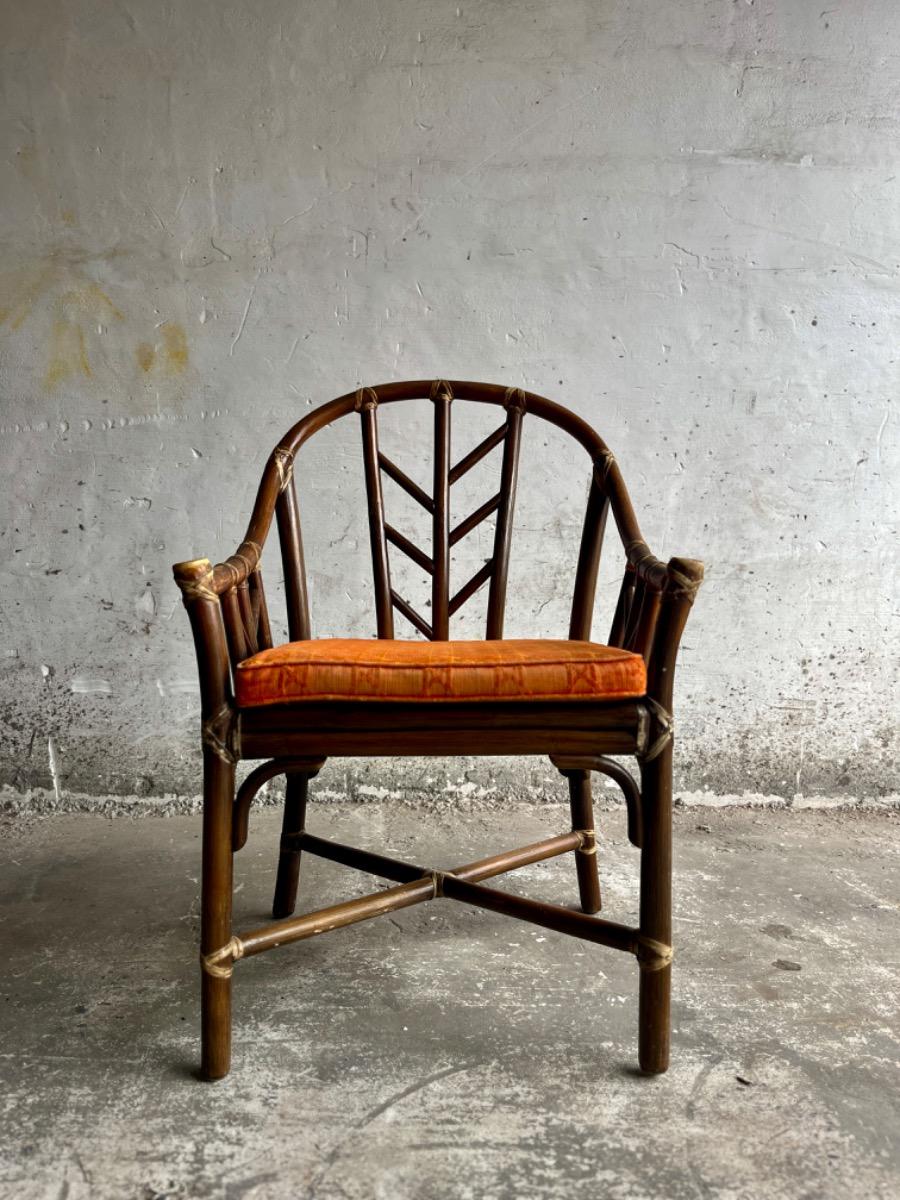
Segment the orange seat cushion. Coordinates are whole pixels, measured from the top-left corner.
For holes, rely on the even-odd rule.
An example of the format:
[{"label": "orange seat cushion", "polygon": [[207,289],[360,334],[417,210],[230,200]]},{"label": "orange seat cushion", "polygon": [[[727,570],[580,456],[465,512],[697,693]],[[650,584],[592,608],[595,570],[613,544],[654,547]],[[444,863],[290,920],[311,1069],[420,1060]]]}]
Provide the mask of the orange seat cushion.
[{"label": "orange seat cushion", "polygon": [[259,653],[238,664],[234,675],[237,705],[246,707],[319,700],[363,700],[378,701],[599,700],[633,698],[644,695],[646,686],[644,658],[623,650],[589,642],[562,640],[424,641],[356,639],[315,639],[288,643]]}]

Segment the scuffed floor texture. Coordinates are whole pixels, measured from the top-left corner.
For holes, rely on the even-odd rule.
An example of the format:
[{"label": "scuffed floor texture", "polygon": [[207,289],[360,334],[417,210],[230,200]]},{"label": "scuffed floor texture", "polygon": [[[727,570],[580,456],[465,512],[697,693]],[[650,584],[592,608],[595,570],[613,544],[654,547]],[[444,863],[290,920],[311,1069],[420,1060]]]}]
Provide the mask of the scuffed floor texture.
[{"label": "scuffed floor texture", "polygon": [[[234,1070],[228,1080],[212,1086],[196,1082],[198,818],[107,821],[90,815],[9,820],[3,830],[2,917],[2,1196],[13,1199],[358,1200],[573,1198],[892,1198],[900,1194],[898,1063],[900,820],[895,813],[754,812],[734,810],[677,814],[677,948],[672,1069],[650,1080],[636,1074],[636,968],[623,955],[441,900],[236,965]],[[452,865],[566,828],[564,809],[547,806],[455,818],[373,806],[312,808],[311,829],[437,866]],[[268,918],[278,819],[270,810],[253,814],[250,843],[237,860],[237,929]],[[606,914],[627,921],[635,917],[637,853],[625,843],[621,813],[605,817],[601,855]],[[372,879],[307,859],[301,903],[313,908],[372,888]],[[567,858],[525,869],[501,884],[562,902],[574,900],[574,865]]]}]

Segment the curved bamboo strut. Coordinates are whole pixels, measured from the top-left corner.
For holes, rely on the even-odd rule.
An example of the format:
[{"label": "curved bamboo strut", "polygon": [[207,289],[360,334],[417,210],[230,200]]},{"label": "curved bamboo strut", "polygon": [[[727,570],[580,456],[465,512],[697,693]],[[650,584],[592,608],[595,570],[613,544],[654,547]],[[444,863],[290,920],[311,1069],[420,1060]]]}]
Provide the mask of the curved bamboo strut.
[{"label": "curved bamboo strut", "polygon": [[564,776],[573,771],[587,770],[601,773],[612,779],[619,785],[626,803],[628,838],[632,845],[640,849],[643,843],[643,818],[639,785],[631,774],[623,765],[604,755],[559,755],[555,754],[550,756],[551,762]]},{"label": "curved bamboo strut", "polygon": [[[293,426],[274,449],[267,462],[245,538],[234,554],[214,568],[213,588],[219,594],[244,581],[258,562],[271,526],[277,498],[290,481],[297,452],[310,437],[340,418],[360,410],[363,393],[367,407],[429,397],[434,384],[434,379],[383,384],[374,388],[356,389],[321,406]],[[525,413],[544,419],[570,435],[588,452],[594,465],[594,477],[608,498],[630,567],[651,587],[660,591],[671,582],[671,569],[652,553],[642,534],[616,460],[602,438],[582,418],[557,403],[535,393],[517,391],[516,403]],[[505,407],[509,404],[509,389],[502,385],[448,380],[454,398]],[[679,560],[688,566],[684,581],[689,584],[699,583],[690,560]]]},{"label": "curved bamboo strut", "polygon": [[249,828],[249,815],[252,802],[259,790],[272,779],[282,774],[295,773],[305,775],[310,778],[316,775],[324,763],[324,759],[290,758],[286,759],[274,759],[263,763],[250,772],[239,787],[234,801],[232,823],[232,849],[237,852],[246,844]]}]

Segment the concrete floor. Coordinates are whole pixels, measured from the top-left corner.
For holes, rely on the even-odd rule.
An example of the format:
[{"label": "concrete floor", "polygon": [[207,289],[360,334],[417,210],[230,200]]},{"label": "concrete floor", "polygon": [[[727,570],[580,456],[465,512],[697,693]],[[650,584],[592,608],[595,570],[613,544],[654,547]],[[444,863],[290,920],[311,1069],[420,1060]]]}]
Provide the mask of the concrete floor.
[{"label": "concrete floor", "polygon": [[[900,1196],[898,976],[899,814],[731,811],[680,811],[677,820],[677,958],[673,1065],[667,1076],[646,1080],[635,1073],[636,970],[626,957],[443,900],[237,965],[234,1073],[216,1086],[195,1081],[198,819],[106,820],[90,815],[9,820],[3,831],[0,1045],[2,1070],[0,1195],[18,1200],[267,1198],[516,1200],[520,1197],[884,1198]],[[562,808],[548,806],[455,819],[374,806],[312,808],[312,828],[441,866],[523,843],[566,825]],[[237,928],[267,917],[278,817],[270,810],[253,815],[250,844],[237,858]],[[604,814],[602,862],[607,914],[630,921],[635,916],[637,854],[624,842],[621,812]],[[304,881],[311,908],[370,888],[370,879],[311,860]],[[514,887],[566,903],[574,897],[571,859],[519,872]]]}]

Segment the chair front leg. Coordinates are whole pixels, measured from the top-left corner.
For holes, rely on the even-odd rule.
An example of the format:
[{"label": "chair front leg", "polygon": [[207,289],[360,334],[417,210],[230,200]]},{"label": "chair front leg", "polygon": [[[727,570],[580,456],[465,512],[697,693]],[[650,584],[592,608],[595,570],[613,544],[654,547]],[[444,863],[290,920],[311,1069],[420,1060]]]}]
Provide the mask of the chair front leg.
[{"label": "chair front leg", "polygon": [[[665,950],[670,950],[672,942],[672,774],[673,746],[671,738],[658,755],[641,766],[641,784],[644,827],[641,857],[640,930],[642,936],[652,940]],[[639,1032],[639,1060],[642,1071],[652,1074],[665,1072],[669,1064],[671,975],[671,961],[660,966],[658,957],[649,956],[646,962],[640,961]]]},{"label": "chair front leg", "polygon": [[601,910],[601,896],[597,857],[597,850],[593,811],[591,777],[590,770],[565,770],[569,788],[572,825],[573,830],[590,832],[585,846],[575,851],[575,859],[581,909],[587,914],[595,914]]},{"label": "chair front leg", "polygon": [[232,833],[232,818],[235,784],[235,764],[207,748],[204,752],[204,792],[201,913],[202,991],[201,995],[202,1077],[208,1081],[223,1078],[230,1069],[231,1035],[231,958],[221,964],[208,959],[228,945],[231,939],[233,866]]},{"label": "chair front leg", "polygon": [[291,916],[295,908],[298,888],[301,852],[295,845],[287,842],[288,837],[304,832],[309,781],[316,771],[306,773],[290,772],[286,774],[286,791],[279,858],[273,906],[273,919],[281,919]]}]

